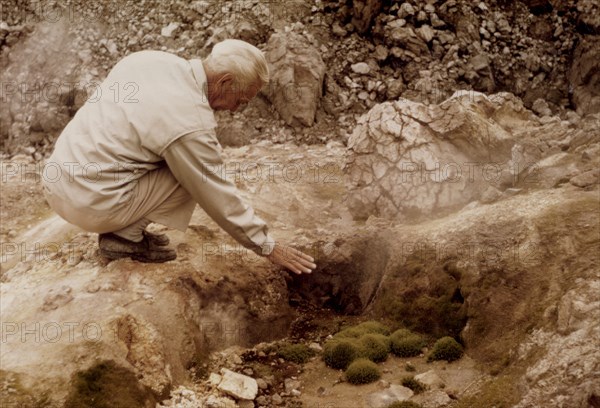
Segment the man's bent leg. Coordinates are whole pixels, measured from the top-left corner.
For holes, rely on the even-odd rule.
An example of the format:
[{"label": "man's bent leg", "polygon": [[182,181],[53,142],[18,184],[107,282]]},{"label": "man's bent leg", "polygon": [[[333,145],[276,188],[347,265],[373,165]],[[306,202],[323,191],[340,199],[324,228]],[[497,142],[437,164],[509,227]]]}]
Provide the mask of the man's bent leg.
[{"label": "man's bent leg", "polygon": [[189,194],[178,182],[166,166],[148,173],[138,180],[137,184],[133,191],[131,201],[119,214],[115,214],[122,225],[126,226],[123,230],[117,231],[118,235],[127,235],[139,238],[138,232],[141,226],[146,222],[145,228],[149,222],[156,222],[183,231],[187,228],[196,204]]},{"label": "man's bent leg", "polygon": [[113,234],[131,241],[135,242],[139,242],[143,240],[144,236],[144,232],[146,228],[151,222],[148,218],[142,218],[141,219],[126,227],[120,230],[112,232]]},{"label": "man's bent leg", "polygon": [[100,234],[99,241],[101,253],[108,258],[115,259],[123,257],[129,257],[146,262],[162,262],[175,259],[176,255],[175,251],[164,246],[170,242],[165,235],[158,235],[150,233],[144,230],[150,222],[156,222],[182,230],[186,229],[194,209],[195,203],[187,192],[176,180],[169,169],[165,167],[148,173],[138,180],[130,199],[125,208],[114,215],[121,225],[127,226],[109,234]]}]

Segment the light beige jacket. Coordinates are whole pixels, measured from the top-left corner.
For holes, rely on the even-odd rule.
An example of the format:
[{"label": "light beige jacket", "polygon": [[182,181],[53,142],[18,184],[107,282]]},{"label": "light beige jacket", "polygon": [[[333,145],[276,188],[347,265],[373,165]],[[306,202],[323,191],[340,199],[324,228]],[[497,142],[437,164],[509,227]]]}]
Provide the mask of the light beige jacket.
[{"label": "light beige jacket", "polygon": [[206,77],[201,61],[197,59],[186,60],[165,52],[153,51],[141,51],[129,55],[116,64],[106,78],[62,132],[55,145],[55,149],[46,166],[45,187],[54,195],[70,201],[70,205],[97,215],[117,210],[126,204],[138,178],[166,163],[176,178],[195,200],[223,229],[244,246],[262,255],[270,254],[275,242],[269,235],[266,223],[254,214],[253,209],[241,200],[234,185],[225,179],[219,168],[224,165],[221,156],[221,147],[215,135],[216,122],[206,95]]}]

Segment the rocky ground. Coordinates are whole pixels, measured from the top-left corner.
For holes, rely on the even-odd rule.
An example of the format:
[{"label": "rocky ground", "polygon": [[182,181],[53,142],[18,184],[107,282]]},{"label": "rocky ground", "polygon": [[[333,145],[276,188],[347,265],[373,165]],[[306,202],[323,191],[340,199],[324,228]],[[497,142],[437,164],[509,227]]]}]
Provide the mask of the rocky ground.
[{"label": "rocky ground", "polygon": [[[600,336],[600,213],[600,113],[599,65],[600,5],[593,0],[461,1],[396,2],[361,0],[324,2],[174,1],[25,2],[12,0],[2,3],[0,27],[2,196],[0,201],[2,348],[0,399],[9,406],[317,407],[376,406],[373,395],[412,401],[424,407],[600,407],[600,356],[596,341]],[[186,234],[168,231],[180,257],[165,265],[143,265],[127,260],[108,263],[97,254],[96,236],[64,223],[40,197],[44,163],[57,135],[117,60],[140,49],[162,49],[188,58],[206,55],[214,43],[229,37],[245,39],[265,50],[273,81],[242,112],[218,114],[220,138],[232,180],[270,226],[275,237],[312,253],[320,267],[310,276],[294,277],[239,247],[198,209]],[[408,327],[433,339],[450,334],[466,347],[466,356],[454,363],[427,363],[423,355],[407,359],[393,357],[384,363],[382,380],[362,387],[348,384],[341,372],[325,366],[320,355],[325,340],[343,326],[367,319],[381,320],[394,327]],[[282,359],[274,350],[281,342],[306,343],[316,355],[302,365]],[[430,386],[425,394],[412,395],[399,383],[408,368]]]}]

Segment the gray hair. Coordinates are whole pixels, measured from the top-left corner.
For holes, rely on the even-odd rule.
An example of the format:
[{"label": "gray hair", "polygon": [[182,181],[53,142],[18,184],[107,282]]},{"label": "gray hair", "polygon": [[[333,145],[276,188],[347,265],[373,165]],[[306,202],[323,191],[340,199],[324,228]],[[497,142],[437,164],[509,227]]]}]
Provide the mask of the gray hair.
[{"label": "gray hair", "polygon": [[232,74],[234,78],[234,84],[243,90],[258,81],[262,87],[269,82],[269,72],[266,60],[263,53],[256,47],[244,41],[233,39],[228,39],[216,44],[204,62],[207,68],[217,73],[228,72]]}]

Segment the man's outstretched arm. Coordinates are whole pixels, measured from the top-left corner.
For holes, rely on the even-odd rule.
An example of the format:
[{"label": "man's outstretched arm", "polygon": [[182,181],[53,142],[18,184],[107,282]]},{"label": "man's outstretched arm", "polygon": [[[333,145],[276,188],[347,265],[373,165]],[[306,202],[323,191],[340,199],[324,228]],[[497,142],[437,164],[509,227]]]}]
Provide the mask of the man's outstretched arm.
[{"label": "man's outstretched arm", "polygon": [[266,223],[254,214],[254,210],[243,201],[238,194],[235,186],[224,177],[224,163],[220,154],[220,148],[214,130],[207,130],[192,133],[182,136],[166,148],[163,155],[173,175],[189,193],[192,197],[217,224],[244,246],[263,256],[267,256],[271,262],[286,267],[296,273],[309,273],[316,267],[313,258],[293,248],[277,244],[269,235]]}]

